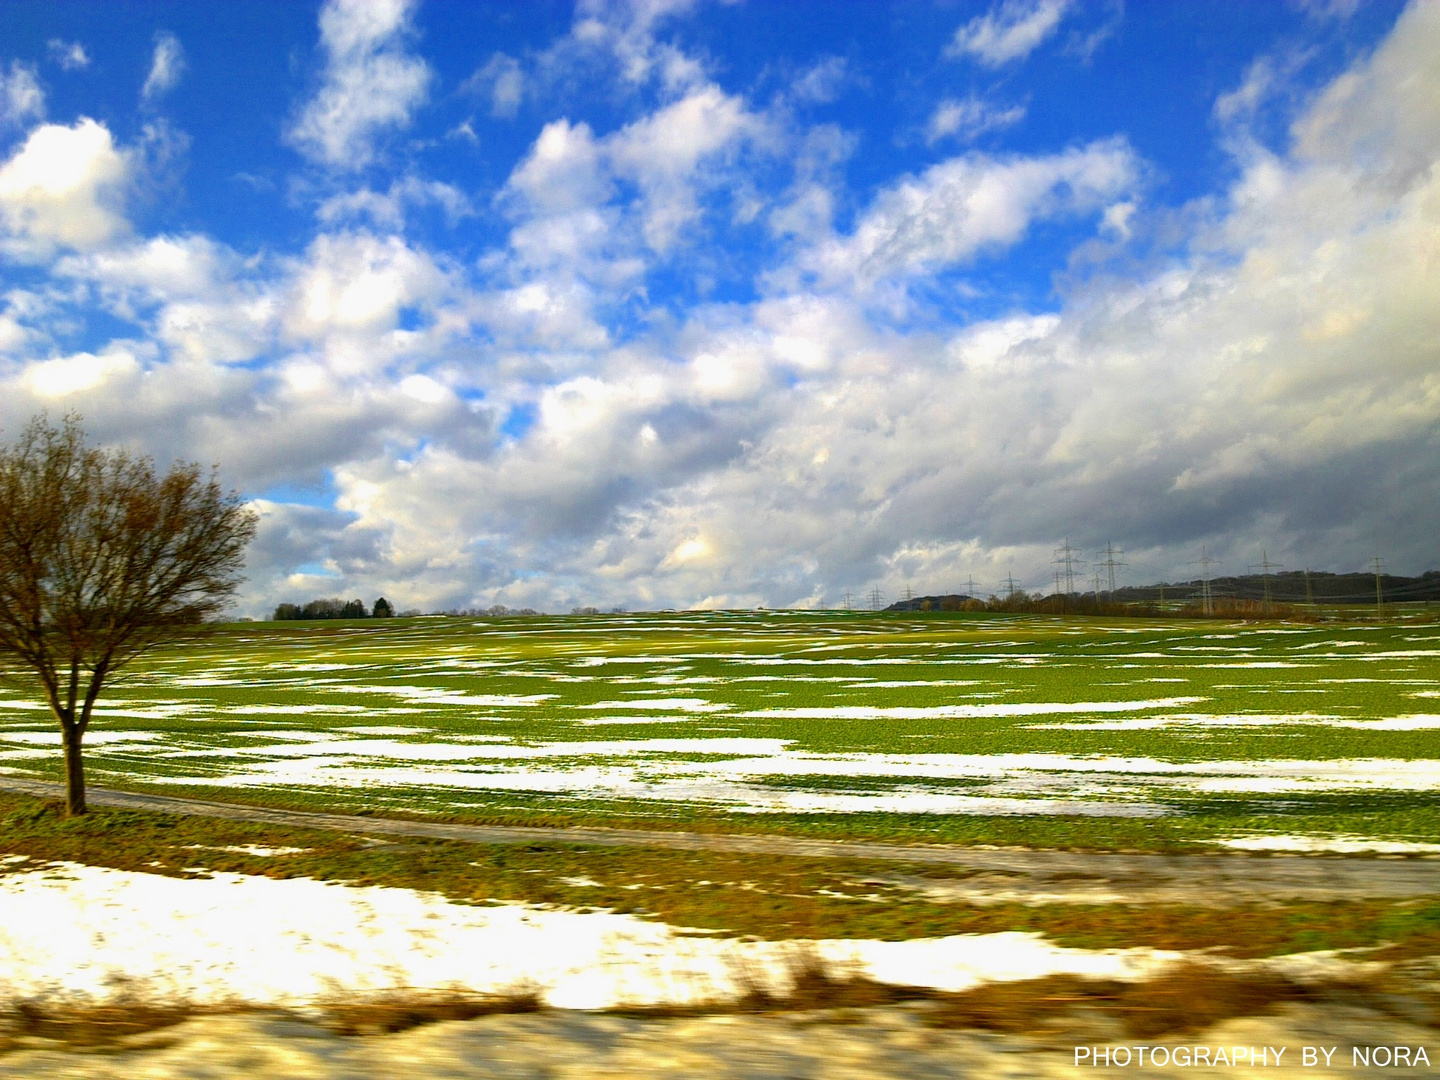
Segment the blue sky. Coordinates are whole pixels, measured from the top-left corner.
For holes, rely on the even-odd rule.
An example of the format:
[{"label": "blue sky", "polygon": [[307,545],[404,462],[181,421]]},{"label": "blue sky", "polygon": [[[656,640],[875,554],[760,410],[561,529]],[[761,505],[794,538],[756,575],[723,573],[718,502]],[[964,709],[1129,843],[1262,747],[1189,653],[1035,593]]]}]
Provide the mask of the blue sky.
[{"label": "blue sky", "polygon": [[1140,3],[1134,1],[465,3],[8,3],[0,43],[0,420],[11,433],[37,410],[80,412],[94,437],[157,455],[216,462],[263,514],[243,607],[257,615],[281,599],[386,594],[402,606],[811,606],[869,592],[994,590],[1009,572],[1030,589],[1050,585],[1056,546],[1124,548],[1132,580],[1191,577],[1202,547],[1232,574],[1260,561],[1350,571],[1378,554],[1397,572],[1435,566],[1440,362],[1440,5],[1428,2]]}]

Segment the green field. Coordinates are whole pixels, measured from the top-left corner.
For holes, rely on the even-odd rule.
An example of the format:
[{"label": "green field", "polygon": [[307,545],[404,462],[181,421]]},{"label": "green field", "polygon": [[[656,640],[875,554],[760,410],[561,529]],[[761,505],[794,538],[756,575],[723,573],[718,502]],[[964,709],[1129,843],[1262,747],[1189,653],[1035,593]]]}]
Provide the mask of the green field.
[{"label": "green field", "polygon": [[[1440,841],[1440,626],[1426,622],[1301,625],[946,615],[757,612],[233,624],[141,660],[103,699],[86,744],[90,781],[101,785],[275,805],[517,822],[579,822],[921,840],[1139,849],[1174,848],[1270,834],[1428,842]],[[58,734],[38,698],[11,684],[0,699],[0,771],[58,779]]]}]

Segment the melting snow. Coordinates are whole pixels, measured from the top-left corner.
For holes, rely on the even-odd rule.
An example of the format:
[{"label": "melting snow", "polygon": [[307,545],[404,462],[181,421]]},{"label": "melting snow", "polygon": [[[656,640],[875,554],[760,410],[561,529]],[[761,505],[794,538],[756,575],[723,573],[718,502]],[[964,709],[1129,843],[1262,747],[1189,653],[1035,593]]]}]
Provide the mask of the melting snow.
[{"label": "melting snow", "polygon": [[1220,846],[1247,851],[1260,851],[1358,853],[1405,854],[1440,853],[1440,844],[1415,842],[1373,840],[1360,837],[1343,836],[1335,837],[1317,837],[1297,835],[1263,835],[1234,838],[1218,841]]},{"label": "melting snow", "polygon": [[1193,704],[1206,700],[1202,697],[1176,697],[1163,699],[1066,703],[1042,702],[999,704],[963,704],[927,707],[890,707],[846,706],[807,708],[781,708],[746,712],[739,715],[749,718],[869,719],[979,718],[1038,715],[1062,713],[1112,713],[1176,707]]},{"label": "melting snow", "polygon": [[[747,942],[692,934],[627,915],[539,910],[519,905],[483,907],[455,904],[438,895],[385,887],[354,887],[305,879],[278,880],[220,872],[207,879],[185,879],[61,863],[42,872],[14,872],[0,879],[0,995],[5,999],[43,997],[100,1002],[122,993],[198,1003],[237,1001],[293,1007],[334,999],[338,994],[396,989],[451,989],[485,993],[533,990],[552,1006],[581,1009],[691,1003],[736,997],[757,984],[783,990],[799,954],[794,942]],[[1059,972],[1136,981],[1180,960],[1182,954],[1146,949],[1092,951],[1058,947],[1033,934],[1015,932],[905,941],[833,940],[813,942],[813,954],[831,968],[893,983],[961,990],[986,982],[1034,978]]]}]

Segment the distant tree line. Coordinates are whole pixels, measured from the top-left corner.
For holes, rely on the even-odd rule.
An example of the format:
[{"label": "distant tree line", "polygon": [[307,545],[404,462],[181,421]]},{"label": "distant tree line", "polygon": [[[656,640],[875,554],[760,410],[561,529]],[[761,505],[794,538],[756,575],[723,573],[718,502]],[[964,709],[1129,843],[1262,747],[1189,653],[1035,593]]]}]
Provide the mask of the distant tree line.
[{"label": "distant tree line", "polygon": [[339,598],[316,599],[305,604],[281,603],[276,608],[273,617],[275,621],[326,619],[389,618],[395,616],[395,610],[389,601],[382,597],[376,600],[373,609],[368,608],[360,598],[347,601]]},{"label": "distant tree line", "polygon": [[[1374,605],[1377,600],[1377,580],[1374,571],[1340,574],[1318,571],[1296,570],[1211,578],[1209,584],[1215,598],[1228,597],[1239,601],[1268,600],[1273,602]],[[1379,575],[1380,597],[1384,604],[1440,601],[1440,571],[1431,570],[1415,577],[1383,573]],[[1121,588],[1112,595],[1116,602],[1159,601],[1199,597],[1202,583],[1198,580]]]},{"label": "distant tree line", "polygon": [[1289,619],[1314,622],[1318,617],[1314,611],[1289,604],[1215,597],[1207,611],[1198,601],[1188,601],[1179,606],[1162,606],[1153,601],[1123,601],[1110,599],[1107,593],[1098,597],[1093,593],[1067,595],[1017,592],[1003,597],[992,595],[985,599],[963,595],[925,596],[899,601],[886,608],[886,612],[917,612],[940,611],[956,612],[1158,618],[1163,617],[1257,620]]}]

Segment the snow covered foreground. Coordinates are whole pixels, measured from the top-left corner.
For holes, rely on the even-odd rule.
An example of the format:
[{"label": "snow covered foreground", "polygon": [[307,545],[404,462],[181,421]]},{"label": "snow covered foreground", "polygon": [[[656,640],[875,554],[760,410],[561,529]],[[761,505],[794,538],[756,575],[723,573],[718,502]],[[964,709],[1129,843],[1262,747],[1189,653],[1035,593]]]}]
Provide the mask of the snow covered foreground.
[{"label": "snow covered foreground", "polygon": [[479,993],[535,992],[552,1007],[580,1009],[722,1001],[756,987],[784,991],[804,948],[836,974],[864,975],[882,982],[960,991],[983,982],[1033,978],[1055,973],[1144,980],[1182,955],[1146,949],[1096,951],[1059,948],[1030,933],[1003,933],[905,941],[750,942],[691,933],[634,916],[541,910],[521,905],[471,906],[412,890],[217,873],[208,878],[186,879],[72,864],[0,875],[0,1002],[39,997],[92,1004],[123,995],[170,1002],[258,1004],[301,1008],[351,994],[402,989],[461,990]]}]

